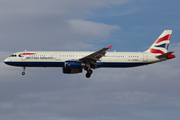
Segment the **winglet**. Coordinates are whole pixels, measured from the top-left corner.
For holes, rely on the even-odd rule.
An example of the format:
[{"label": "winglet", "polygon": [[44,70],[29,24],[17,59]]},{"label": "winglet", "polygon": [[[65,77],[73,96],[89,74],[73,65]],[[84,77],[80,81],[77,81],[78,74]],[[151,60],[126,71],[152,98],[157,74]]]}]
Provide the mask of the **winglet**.
[{"label": "winglet", "polygon": [[112,45],[107,48],[112,49]]}]

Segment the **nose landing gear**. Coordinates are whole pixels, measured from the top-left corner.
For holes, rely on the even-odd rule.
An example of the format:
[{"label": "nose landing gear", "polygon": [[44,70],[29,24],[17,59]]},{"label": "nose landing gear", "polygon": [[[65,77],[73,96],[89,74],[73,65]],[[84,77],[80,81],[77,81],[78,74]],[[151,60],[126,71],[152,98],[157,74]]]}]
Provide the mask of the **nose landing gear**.
[{"label": "nose landing gear", "polygon": [[23,70],[22,75],[25,75],[25,67],[23,67]]}]

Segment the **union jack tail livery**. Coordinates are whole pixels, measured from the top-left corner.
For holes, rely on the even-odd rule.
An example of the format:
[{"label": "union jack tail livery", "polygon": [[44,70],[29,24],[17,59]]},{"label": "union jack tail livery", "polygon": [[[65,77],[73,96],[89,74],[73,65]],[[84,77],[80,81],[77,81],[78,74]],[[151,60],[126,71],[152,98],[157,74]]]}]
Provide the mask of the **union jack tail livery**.
[{"label": "union jack tail livery", "polygon": [[147,51],[148,52],[150,52],[154,54],[163,54],[167,53],[168,48],[172,32],[172,30],[164,30],[164,31],[152,45]]}]

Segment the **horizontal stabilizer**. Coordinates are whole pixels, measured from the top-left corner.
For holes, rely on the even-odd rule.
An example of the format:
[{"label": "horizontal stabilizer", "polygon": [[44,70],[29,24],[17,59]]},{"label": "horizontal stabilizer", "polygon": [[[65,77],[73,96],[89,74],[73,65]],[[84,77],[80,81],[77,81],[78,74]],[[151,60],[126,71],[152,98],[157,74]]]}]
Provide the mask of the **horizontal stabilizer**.
[{"label": "horizontal stabilizer", "polygon": [[160,59],[161,58],[162,58],[166,57],[174,52],[175,51],[171,52],[170,52],[157,56],[156,57]]}]

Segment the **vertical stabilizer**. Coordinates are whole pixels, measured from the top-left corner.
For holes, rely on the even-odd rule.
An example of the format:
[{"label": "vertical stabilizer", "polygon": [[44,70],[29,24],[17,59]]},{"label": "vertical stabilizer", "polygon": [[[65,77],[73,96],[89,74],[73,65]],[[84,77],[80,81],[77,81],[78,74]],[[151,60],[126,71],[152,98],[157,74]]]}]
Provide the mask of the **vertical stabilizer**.
[{"label": "vertical stabilizer", "polygon": [[152,45],[146,52],[150,52],[154,54],[163,54],[167,53],[168,48],[172,32],[172,30],[164,30],[164,31]]}]

